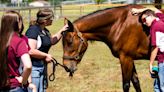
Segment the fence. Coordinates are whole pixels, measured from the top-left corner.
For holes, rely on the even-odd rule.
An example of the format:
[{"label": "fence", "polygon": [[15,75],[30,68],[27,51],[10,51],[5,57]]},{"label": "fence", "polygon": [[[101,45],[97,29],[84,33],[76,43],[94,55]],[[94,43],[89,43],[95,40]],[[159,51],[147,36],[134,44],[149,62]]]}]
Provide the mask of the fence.
[{"label": "fence", "polygon": [[[60,13],[57,13],[60,15],[57,17],[64,17],[62,16],[67,17],[77,17],[78,16],[79,17],[87,14],[97,10],[101,10],[101,9],[114,7],[128,5],[126,4],[101,4],[97,5],[93,4],[86,4],[88,5],[84,4],[81,4],[77,5],[65,5],[60,7]],[[159,5],[157,4],[140,4],[138,5],[148,6],[146,7],[151,7],[155,5]],[[164,5],[163,3],[162,6]]]},{"label": "fence", "polygon": [[[43,7],[29,7],[13,8],[14,7],[10,8],[0,8],[0,12],[2,15],[4,11],[9,10],[16,10],[20,12],[23,17],[24,21],[25,22],[29,23],[31,21],[29,20],[35,19],[36,14],[39,9],[44,8],[50,8],[54,11],[55,19],[58,19],[62,17],[76,17],[76,18],[87,14],[94,11],[106,8],[120,6],[126,5],[124,4],[108,4],[92,5],[85,5],[81,4],[79,5],[71,5],[57,6],[53,7],[55,6]],[[152,6],[152,4],[143,4],[141,5],[148,6]]]},{"label": "fence", "polygon": [[[0,14],[2,15],[4,11],[11,10],[15,10],[19,12],[20,12],[20,14],[24,17],[22,18],[26,21],[24,22],[28,22],[29,24],[30,20],[33,20],[31,19],[35,18],[36,14],[39,9],[46,8],[50,8],[54,11],[57,11],[55,9],[61,6],[52,7],[54,6],[50,6],[48,7],[19,7],[21,8],[16,7],[12,7],[0,8]],[[61,8],[60,7],[60,9],[61,9]]]}]

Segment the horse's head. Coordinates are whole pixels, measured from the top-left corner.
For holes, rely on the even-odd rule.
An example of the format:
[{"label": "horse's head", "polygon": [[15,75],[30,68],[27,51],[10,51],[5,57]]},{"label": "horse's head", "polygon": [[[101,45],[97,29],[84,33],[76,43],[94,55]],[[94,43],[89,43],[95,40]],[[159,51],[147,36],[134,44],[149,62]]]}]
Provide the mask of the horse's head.
[{"label": "horse's head", "polygon": [[74,25],[68,20],[67,19],[68,26],[68,30],[63,33],[63,53],[64,51],[63,56],[63,65],[65,66],[65,70],[70,73],[70,76],[73,76],[73,74],[77,69],[77,65],[81,60],[87,48],[88,44],[87,45],[87,41],[83,36],[83,35],[79,30],[76,25]]}]

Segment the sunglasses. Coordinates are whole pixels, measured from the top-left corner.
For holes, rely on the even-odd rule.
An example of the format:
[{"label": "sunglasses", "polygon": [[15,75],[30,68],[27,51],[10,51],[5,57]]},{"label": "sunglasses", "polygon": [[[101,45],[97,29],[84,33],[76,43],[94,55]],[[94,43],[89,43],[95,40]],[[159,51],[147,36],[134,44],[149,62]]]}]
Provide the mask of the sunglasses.
[{"label": "sunglasses", "polygon": [[146,18],[148,18],[150,16],[148,15],[142,19],[142,23],[145,24],[146,24]]},{"label": "sunglasses", "polygon": [[54,17],[49,17],[51,18],[47,18],[46,20],[54,20]]}]

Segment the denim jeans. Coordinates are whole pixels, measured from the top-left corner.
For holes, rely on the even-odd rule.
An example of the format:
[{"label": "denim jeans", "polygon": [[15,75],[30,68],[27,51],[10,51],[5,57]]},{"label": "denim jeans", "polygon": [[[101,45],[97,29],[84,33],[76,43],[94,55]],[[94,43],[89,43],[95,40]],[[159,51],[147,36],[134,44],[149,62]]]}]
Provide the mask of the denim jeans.
[{"label": "denim jeans", "polygon": [[[42,67],[37,67],[33,66],[32,69],[32,75],[31,73],[32,79],[32,83],[36,85],[37,91],[38,92],[46,92],[46,90],[47,86],[46,88],[47,82],[45,82],[46,80],[44,78],[44,66]],[[31,91],[33,90],[29,89],[28,88],[29,92],[33,92]]]},{"label": "denim jeans", "polygon": [[159,63],[158,65],[159,69],[158,76],[160,78],[156,78],[154,82],[154,92],[164,92],[164,63]]}]

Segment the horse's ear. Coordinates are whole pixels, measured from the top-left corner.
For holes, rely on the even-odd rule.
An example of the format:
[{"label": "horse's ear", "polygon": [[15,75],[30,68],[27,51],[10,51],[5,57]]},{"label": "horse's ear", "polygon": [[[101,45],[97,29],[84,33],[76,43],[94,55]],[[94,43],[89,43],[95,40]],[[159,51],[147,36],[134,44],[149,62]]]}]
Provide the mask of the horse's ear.
[{"label": "horse's ear", "polygon": [[74,28],[72,22],[66,18],[65,17],[64,24],[68,24],[68,30],[69,32],[73,32]]},{"label": "horse's ear", "polygon": [[68,20],[65,16],[64,21],[64,25],[68,24],[67,23],[67,19]]}]

